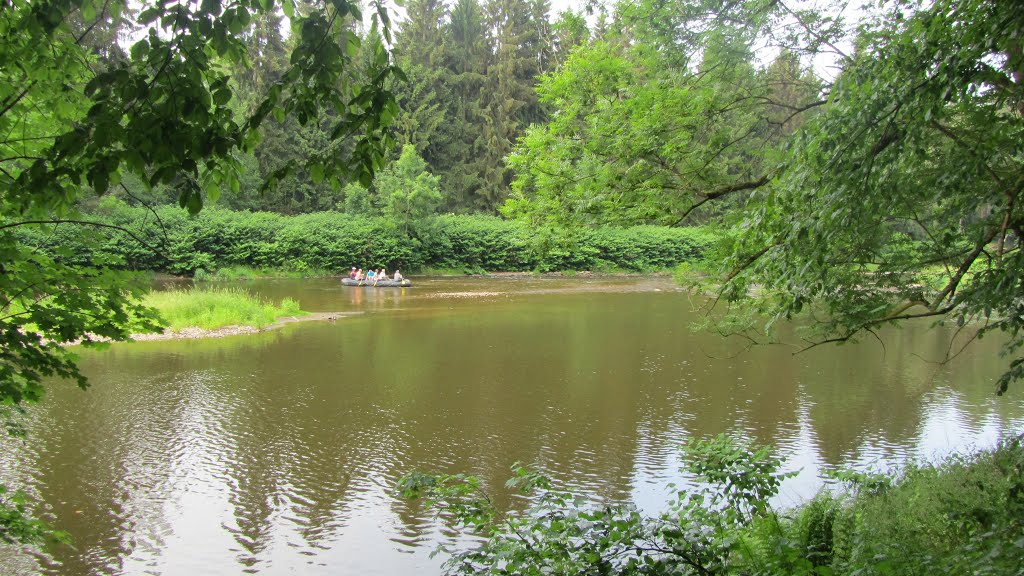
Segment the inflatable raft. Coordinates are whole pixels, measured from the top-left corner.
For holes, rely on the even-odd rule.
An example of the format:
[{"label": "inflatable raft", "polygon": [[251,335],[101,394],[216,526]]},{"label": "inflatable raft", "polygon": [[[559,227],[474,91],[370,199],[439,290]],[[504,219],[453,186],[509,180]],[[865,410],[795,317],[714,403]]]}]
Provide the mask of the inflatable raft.
[{"label": "inflatable raft", "polygon": [[343,278],[341,282],[343,286],[355,286],[378,287],[406,287],[411,286],[410,280],[404,278],[400,281],[389,280],[373,281],[359,281],[348,278]]}]

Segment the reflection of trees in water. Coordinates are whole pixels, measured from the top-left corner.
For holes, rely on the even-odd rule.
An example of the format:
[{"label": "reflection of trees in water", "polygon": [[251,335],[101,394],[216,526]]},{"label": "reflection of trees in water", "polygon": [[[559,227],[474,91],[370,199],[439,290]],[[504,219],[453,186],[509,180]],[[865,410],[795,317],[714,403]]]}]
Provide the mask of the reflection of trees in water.
[{"label": "reflection of trees in water", "polygon": [[[884,347],[876,342],[866,341],[858,345],[819,349],[806,353],[801,376],[810,406],[811,419],[823,458],[831,467],[862,458],[862,450],[869,449],[880,458],[892,458],[907,454],[918,440],[928,405],[927,396],[938,387],[954,382],[958,395],[942,396],[949,401],[959,401],[961,414],[974,429],[988,416],[995,389],[987,385],[999,375],[994,366],[978,360],[995,357],[999,344],[992,339],[974,343],[969,355],[945,365],[935,363],[944,357],[949,345],[950,332],[945,330],[927,330],[920,326],[883,332]],[[978,410],[986,404],[989,408]]]},{"label": "reflection of trees in water", "polygon": [[[204,388],[204,374],[191,372],[183,356],[169,354],[140,361],[131,356],[119,359],[120,374],[112,373],[96,379],[89,393],[82,394],[58,384],[46,405],[46,428],[32,432],[39,473],[37,485],[43,500],[52,504],[57,527],[71,534],[74,547],[54,546],[42,560],[41,573],[64,574],[94,574],[119,573],[132,554],[148,554],[163,547],[173,528],[166,519],[167,496],[175,490],[169,481],[182,454],[182,444],[176,432],[191,418],[196,388]],[[151,369],[155,359],[166,370],[156,374],[135,371],[136,366]],[[96,367],[88,361],[85,366],[90,373]],[[117,348],[106,358],[112,361],[117,355]]]}]

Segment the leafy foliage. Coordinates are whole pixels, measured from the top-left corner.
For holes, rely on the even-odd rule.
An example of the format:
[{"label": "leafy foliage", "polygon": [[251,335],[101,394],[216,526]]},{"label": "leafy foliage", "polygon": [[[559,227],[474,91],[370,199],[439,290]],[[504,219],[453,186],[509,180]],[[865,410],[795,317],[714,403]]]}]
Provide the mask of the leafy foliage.
[{"label": "leafy foliage", "polygon": [[42,254],[58,255],[75,263],[104,259],[131,270],[160,271],[175,274],[201,275],[234,266],[334,273],[348,270],[352,266],[397,268],[414,271],[426,267],[476,272],[497,271],[607,270],[640,272],[669,270],[683,262],[697,262],[717,240],[717,234],[707,229],[673,229],[660,227],[610,228],[589,231],[570,238],[553,231],[536,230],[522,223],[489,216],[437,216],[428,234],[418,238],[407,236],[403,226],[388,218],[356,216],[330,212],[295,216],[208,208],[196,216],[189,216],[174,207],[150,209],[129,206],[115,199],[106,199],[91,218],[110,227],[94,242],[87,243],[71,228],[60,226],[32,231],[19,231],[20,242]]},{"label": "leafy foliage", "polygon": [[633,506],[612,504],[594,505],[570,493],[554,490],[548,478],[517,465],[513,467],[513,478],[505,485],[524,494],[535,493],[530,510],[522,514],[499,515],[478,479],[461,475],[428,476],[421,473],[408,474],[398,484],[405,497],[426,497],[427,503],[460,525],[488,538],[481,546],[454,555],[445,565],[452,574],[483,574],[506,573],[543,574],[716,574],[726,568],[732,551],[739,545],[738,531],[769,511],[757,499],[774,495],[784,474],[777,473],[780,462],[761,447],[750,452],[725,436],[689,444],[687,450],[690,457],[690,471],[704,487],[691,492],[681,491],[668,512],[657,518],[645,518]]},{"label": "leafy foliage", "polygon": [[799,107],[817,98],[818,84],[784,53],[779,59],[792,65],[775,64],[766,72],[754,68],[752,47],[729,26],[721,26],[695,46],[675,43],[661,25],[687,26],[680,14],[687,2],[622,5],[623,31],[575,48],[561,68],[544,76],[538,91],[542,100],[558,111],[550,122],[530,128],[507,161],[516,175],[510,200],[503,208],[504,213],[537,223],[544,221],[563,227],[607,223],[623,224],[642,223],[676,225],[708,202],[766,185],[774,172],[778,149],[772,144],[794,127],[779,119],[778,107]]},{"label": "leafy foliage", "polygon": [[[723,291],[728,298],[741,298],[754,283],[765,291],[762,310],[774,318],[791,317],[813,306],[821,313],[809,338],[813,343],[853,339],[880,326],[914,318],[950,319],[979,337],[996,330],[1007,334],[1006,354],[1016,355],[1022,345],[1020,239],[1022,215],[1018,198],[1024,173],[1019,151],[1024,135],[1020,104],[1022,99],[1020,37],[1024,32],[1022,14],[1001,3],[981,1],[939,3],[914,9],[897,2],[876,23],[864,27],[856,38],[857,52],[848,59],[830,92],[828,106],[805,126],[793,143],[786,170],[771,189],[757,195],[724,265],[729,271]],[[998,389],[1024,374],[1024,360],[1013,356]],[[921,272],[940,266],[942,281]]]},{"label": "leafy foliage", "polygon": [[67,544],[70,540],[68,535],[61,531],[55,531],[42,521],[32,518],[26,511],[28,500],[24,493],[18,492],[10,493],[6,487],[0,485],[0,543],[7,544],[41,544],[49,541],[53,541]]},{"label": "leafy foliage", "polygon": [[[588,45],[578,46],[559,70],[544,76],[538,93],[555,111],[549,122],[530,128],[508,160],[517,177],[503,212],[537,226],[574,227],[604,224],[679,223],[689,218],[719,218],[734,228],[719,260],[708,266],[705,287],[768,323],[762,328],[810,311],[816,319],[803,334],[808,346],[854,340],[883,326],[919,318],[953,322],[972,338],[1004,332],[1008,369],[996,387],[1002,394],[1010,381],[1024,376],[1021,253],[1024,214],[1018,200],[1024,181],[1020,150],[1024,137],[1024,55],[1019,44],[1024,28],[1021,10],[992,0],[922,3],[895,0],[870,7],[859,25],[850,27],[837,10],[799,9],[785,1],[749,0],[723,3],[700,0],[625,3],[617,8],[615,27]],[[831,82],[814,76],[808,65],[828,55],[838,71]],[[771,63],[758,63],[753,54],[767,46],[779,51]]]},{"label": "leafy foliage", "polygon": [[406,144],[402,149],[401,156],[377,175],[374,184],[384,207],[384,214],[397,224],[407,236],[422,226],[427,226],[431,217],[435,215],[443,200],[439,186],[439,178],[429,173],[426,163],[418,154],[414,145]]},{"label": "leafy foliage", "polygon": [[630,505],[592,502],[571,493],[557,490],[545,476],[516,464],[506,488],[531,497],[527,511],[503,513],[496,509],[484,485],[474,476],[411,473],[400,479],[399,490],[408,498],[422,498],[449,522],[486,540],[451,556],[444,567],[451,574],[813,575],[817,576],[883,574],[896,576],[941,573],[1016,574],[1024,557],[1024,530],[1020,508],[1024,502],[1020,473],[1024,455],[1020,438],[1008,440],[991,452],[953,459],[941,465],[912,466],[888,487],[879,491],[852,489],[835,494],[828,492],[793,510],[779,512],[767,505],[787,475],[779,472],[781,463],[767,447],[751,446],[722,436],[690,442],[684,449],[686,468],[696,487],[679,491],[664,513],[647,518]]}]

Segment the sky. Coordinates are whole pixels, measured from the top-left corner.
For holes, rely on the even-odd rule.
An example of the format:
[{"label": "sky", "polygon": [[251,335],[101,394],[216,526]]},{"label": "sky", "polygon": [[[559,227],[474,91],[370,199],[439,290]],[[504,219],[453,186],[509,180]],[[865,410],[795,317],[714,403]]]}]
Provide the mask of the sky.
[{"label": "sky", "polygon": [[[810,9],[824,9],[826,13],[837,15],[842,12],[847,19],[856,20],[863,18],[867,12],[857,4],[857,0],[851,0],[845,9],[838,8],[844,3],[840,0],[790,0],[786,4],[795,10]],[[825,53],[819,55],[809,64],[818,76],[827,80],[834,79],[837,72],[837,55]],[[583,11],[589,0],[549,0],[551,10],[550,14],[553,20],[563,10]],[[396,28],[401,27],[401,22],[405,17],[405,12],[403,8],[395,5],[394,0],[384,0],[390,15],[396,23]],[[778,48],[767,48],[758,51],[758,60],[764,63],[770,62],[778,52]],[[372,8],[367,8],[364,14],[367,20],[367,26],[373,12]],[[606,5],[612,5],[615,0],[595,0]],[[845,50],[849,47],[844,45],[840,47]],[[362,0],[368,4],[370,0]],[[587,18],[592,23],[593,19]]]}]

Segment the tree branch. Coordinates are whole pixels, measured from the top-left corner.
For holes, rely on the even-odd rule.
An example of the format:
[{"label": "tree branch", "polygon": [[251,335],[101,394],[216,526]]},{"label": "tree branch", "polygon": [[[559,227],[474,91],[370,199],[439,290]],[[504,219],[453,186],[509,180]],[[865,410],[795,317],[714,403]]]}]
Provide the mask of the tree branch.
[{"label": "tree branch", "polygon": [[998,232],[998,229],[993,229],[991,233],[982,237],[974,249],[967,256],[961,264],[957,271],[946,286],[934,300],[932,304],[929,308],[935,310],[942,301],[951,296],[961,281],[963,277],[977,258],[984,250],[986,245],[993,240]]},{"label": "tree branch", "polygon": [[41,224],[72,224],[83,225],[116,230],[128,235],[143,246],[157,254],[163,254],[160,250],[141,239],[130,231],[122,227],[110,224],[90,221],[77,220],[52,219],[54,220],[27,220],[0,225],[0,230],[26,225]]},{"label": "tree branch", "polygon": [[988,163],[983,158],[980,153],[952,131],[951,129],[943,125],[934,119],[930,122],[932,126],[959,146],[961,147],[981,162],[985,169],[1001,187],[1005,187],[1003,180]]},{"label": "tree branch", "polygon": [[779,1],[776,4],[793,17],[808,34],[823,44],[829,47],[837,54],[842,57],[845,61],[849,62],[851,58],[831,42],[815,31],[813,31],[810,27],[795,11],[791,9],[783,2]]},{"label": "tree branch", "polygon": [[772,175],[766,174],[756,180],[748,181],[725,186],[714,191],[705,194],[701,194],[702,199],[685,210],[678,220],[669,226],[677,226],[681,223],[697,208],[710,201],[735,192],[755,189],[765,185],[771,180]]}]

